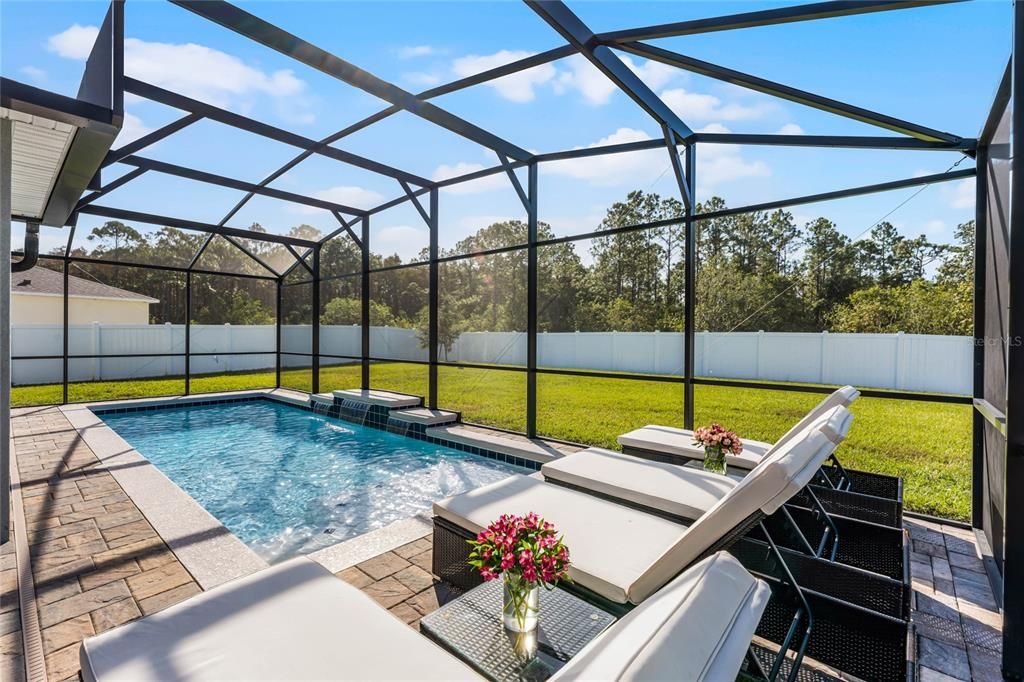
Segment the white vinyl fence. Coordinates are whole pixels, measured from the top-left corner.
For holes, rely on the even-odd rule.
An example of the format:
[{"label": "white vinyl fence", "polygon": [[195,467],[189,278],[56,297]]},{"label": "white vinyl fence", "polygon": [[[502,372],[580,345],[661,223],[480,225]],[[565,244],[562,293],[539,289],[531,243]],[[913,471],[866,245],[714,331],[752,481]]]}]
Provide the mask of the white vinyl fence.
[{"label": "white vinyl fence", "polygon": [[[703,377],[830,384],[852,384],[863,387],[962,394],[971,394],[973,340],[969,337],[928,335],[737,332],[733,333],[700,332],[696,336],[696,374]],[[580,332],[576,333],[543,333],[538,336],[538,364],[545,367],[656,374],[682,374],[684,341],[682,332]],[[213,354],[191,357],[192,374],[268,369],[274,367],[275,326],[192,325],[191,352]],[[69,355],[114,355],[184,353],[184,325],[112,325],[90,324],[69,327]],[[184,374],[184,358],[138,357],[69,360],[69,381],[109,380]],[[471,332],[462,334],[442,360],[489,364],[526,364],[526,336],[519,332]],[[424,361],[428,356],[414,330],[384,327],[371,328],[372,357]],[[63,350],[60,325],[15,325],[12,330],[12,354],[16,356],[60,356]],[[14,385],[60,383],[62,371],[61,360],[20,360],[13,364]],[[354,356],[360,355],[360,329],[355,326],[321,326],[321,353]],[[282,326],[282,353],[310,353],[312,336],[309,325]],[[309,365],[308,357],[283,356],[283,366]],[[350,360],[322,358],[321,365],[342,364]]]}]

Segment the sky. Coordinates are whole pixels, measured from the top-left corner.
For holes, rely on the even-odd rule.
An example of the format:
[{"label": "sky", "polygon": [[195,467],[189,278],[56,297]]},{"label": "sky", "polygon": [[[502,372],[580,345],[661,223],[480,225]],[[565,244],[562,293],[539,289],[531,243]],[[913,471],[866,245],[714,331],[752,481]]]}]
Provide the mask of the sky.
[{"label": "sky", "polygon": [[[978,1],[651,41],[668,49],[964,137],[979,135],[1010,51],[1010,1]],[[238,2],[241,7],[413,93],[563,44],[561,38],[522,2],[271,2]],[[126,4],[126,73],[136,78],[317,140],[389,105],[380,100],[169,3],[135,0]],[[438,106],[531,151],[547,152],[658,137],[656,123],[584,59],[576,56],[432,100]],[[697,199],[719,196],[736,206],[945,171],[962,157],[948,152],[805,149],[704,144],[697,151]],[[620,57],[694,130],[754,133],[888,135],[888,131],[620,53]],[[107,3],[4,0],[0,5],[0,74],[73,97]],[[541,164],[538,215],[559,236],[595,230],[609,205],[635,188],[678,197],[666,152],[653,151]],[[932,186],[917,194],[912,189],[792,208],[799,225],[824,214],[855,239],[885,216],[905,235],[949,243],[956,225],[974,217],[972,180]],[[404,111],[335,143],[337,147],[437,180],[496,164],[494,152]],[[140,155],[257,183],[302,150],[204,120],[142,151]],[[102,205],[212,223],[219,222],[243,193],[150,172],[103,197]],[[274,187],[367,209],[404,194],[396,180],[315,155],[270,184]],[[497,175],[440,193],[440,247],[447,248],[493,221],[526,217],[508,178]],[[763,9],[777,4],[741,2],[576,2],[567,3],[595,32]],[[371,218],[371,248],[412,260],[429,241],[425,223],[408,203]],[[326,211],[256,196],[227,224],[244,228],[255,222],[278,234],[304,222],[329,232],[339,225]],[[184,115],[180,111],[128,95],[125,124],[115,148]],[[66,231],[44,227],[41,246],[45,252],[66,241]],[[81,216],[76,244],[103,218]],[[118,164],[104,171],[105,183],[132,169]],[[134,224],[144,231],[161,227]]]}]

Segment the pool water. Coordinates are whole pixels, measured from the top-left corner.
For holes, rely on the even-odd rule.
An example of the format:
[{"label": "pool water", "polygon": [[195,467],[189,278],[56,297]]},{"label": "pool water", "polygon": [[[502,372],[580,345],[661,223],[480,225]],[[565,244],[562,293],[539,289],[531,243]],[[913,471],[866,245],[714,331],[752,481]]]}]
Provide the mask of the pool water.
[{"label": "pool water", "polygon": [[514,473],[530,473],[520,467],[314,413],[274,401],[260,400],[102,415],[107,424],[250,547],[270,562],[307,553],[429,510],[432,501],[505,478]]}]

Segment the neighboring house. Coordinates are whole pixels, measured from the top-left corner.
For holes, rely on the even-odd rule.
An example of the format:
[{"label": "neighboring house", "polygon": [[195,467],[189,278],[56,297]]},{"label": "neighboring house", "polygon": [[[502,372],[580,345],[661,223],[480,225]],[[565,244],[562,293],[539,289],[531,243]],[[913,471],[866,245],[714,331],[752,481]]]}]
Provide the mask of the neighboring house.
[{"label": "neighboring house", "polygon": [[[69,325],[96,323],[105,324],[149,324],[149,305],[160,302],[153,298],[79,277],[69,276]],[[11,287],[12,325],[49,324],[63,324],[63,274],[43,267],[35,267],[25,272],[12,273]]]}]

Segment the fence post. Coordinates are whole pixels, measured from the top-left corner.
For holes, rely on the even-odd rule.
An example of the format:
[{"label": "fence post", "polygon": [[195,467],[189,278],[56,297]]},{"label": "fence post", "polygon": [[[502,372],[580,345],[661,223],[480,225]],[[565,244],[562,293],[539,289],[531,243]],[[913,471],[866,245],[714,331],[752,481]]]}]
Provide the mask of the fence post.
[{"label": "fence post", "polygon": [[101,377],[102,364],[102,359],[98,357],[101,350],[101,331],[99,322],[93,320],[92,324],[91,355],[93,355],[93,374],[92,379],[97,382]]},{"label": "fence post", "polygon": [[819,371],[819,379],[818,383],[826,383],[827,367],[827,353],[828,331],[824,329],[821,334]]},{"label": "fence post", "polygon": [[[172,322],[165,322],[166,352],[169,354],[174,352],[174,332]],[[173,371],[173,364],[174,358],[168,354],[164,359],[165,369],[164,376],[170,376]]]},{"label": "fence post", "polygon": [[223,371],[230,372],[232,364],[232,357],[231,353],[234,347],[233,340],[233,333],[232,326],[229,322],[224,324],[226,338],[225,343],[226,348],[224,368]]},{"label": "fence post", "polygon": [[708,376],[708,342],[711,334],[709,330],[703,330],[701,337],[701,363],[700,376]]},{"label": "fence post", "polygon": [[899,389],[903,389],[905,385],[905,364],[903,361],[903,355],[905,348],[905,337],[904,332],[898,331],[895,336],[894,384],[894,388]]},{"label": "fence post", "polygon": [[764,336],[764,330],[758,330],[756,337],[755,358],[756,365],[755,366],[755,375],[758,380],[762,379],[761,369],[762,371],[762,343]]}]

